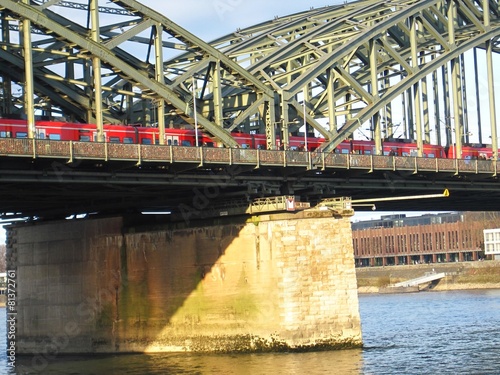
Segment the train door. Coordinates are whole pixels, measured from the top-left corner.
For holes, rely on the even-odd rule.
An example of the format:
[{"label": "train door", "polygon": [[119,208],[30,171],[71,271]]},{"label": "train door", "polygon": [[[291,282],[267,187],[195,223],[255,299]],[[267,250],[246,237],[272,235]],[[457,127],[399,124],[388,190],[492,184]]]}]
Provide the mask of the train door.
[{"label": "train door", "polygon": [[[98,142],[97,131],[94,131],[92,132],[93,136],[93,140],[94,142]],[[104,138],[104,142],[108,141],[107,140],[107,132],[104,131],[103,134]]]},{"label": "train door", "polygon": [[165,137],[166,145],[171,145],[175,146],[179,145],[179,136],[177,135],[171,135],[165,134]]},{"label": "train door", "polygon": [[34,136],[38,139],[44,139],[49,137],[47,135],[46,137],[47,130],[44,128],[42,128],[36,127],[36,136]]}]

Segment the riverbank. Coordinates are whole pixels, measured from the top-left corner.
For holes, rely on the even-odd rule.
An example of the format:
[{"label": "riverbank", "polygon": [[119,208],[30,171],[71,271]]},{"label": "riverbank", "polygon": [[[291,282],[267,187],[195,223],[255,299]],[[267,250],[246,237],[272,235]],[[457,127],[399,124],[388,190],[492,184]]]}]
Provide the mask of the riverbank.
[{"label": "riverbank", "polygon": [[424,285],[421,287],[434,291],[460,290],[481,289],[500,289],[500,261],[481,261],[479,262],[445,263],[376,267],[357,268],[356,271],[358,286],[358,293],[362,294],[369,293],[378,293],[380,289],[392,284],[422,276],[429,272],[444,273],[448,275],[433,285]]}]

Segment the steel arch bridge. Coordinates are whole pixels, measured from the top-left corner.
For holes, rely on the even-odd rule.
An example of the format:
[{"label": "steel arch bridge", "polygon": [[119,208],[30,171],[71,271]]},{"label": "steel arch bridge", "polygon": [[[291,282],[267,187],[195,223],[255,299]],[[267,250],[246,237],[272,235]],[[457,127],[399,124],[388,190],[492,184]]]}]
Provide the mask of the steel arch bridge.
[{"label": "steel arch bridge", "polygon": [[[421,157],[424,143],[457,144],[457,155],[472,130],[468,102],[476,102],[478,142],[483,143],[483,133],[490,135],[493,150],[498,150],[497,139],[493,62],[500,34],[500,6],[497,0],[367,0],[310,10],[265,22],[206,43],[162,15],[134,0],[111,0],[101,7],[98,1],[22,0],[0,0],[1,44],[0,50],[1,110],[4,116],[27,116],[31,137],[36,137],[35,116],[63,117],[72,121],[96,123],[101,141],[104,123],[142,124],[159,127],[161,144],[167,127],[198,126],[230,148],[237,146],[231,131],[265,133],[269,150],[275,148],[277,136],[286,149],[290,133],[313,132],[327,139],[321,149],[331,152],[341,141],[367,129],[375,142],[375,154],[381,154],[383,139],[399,137],[415,139]],[[489,126],[481,128],[481,111],[488,112]],[[471,96],[465,79],[471,75],[476,79]],[[475,60],[468,65],[466,56],[472,52]],[[484,80],[486,88],[482,90],[478,76]]]}]

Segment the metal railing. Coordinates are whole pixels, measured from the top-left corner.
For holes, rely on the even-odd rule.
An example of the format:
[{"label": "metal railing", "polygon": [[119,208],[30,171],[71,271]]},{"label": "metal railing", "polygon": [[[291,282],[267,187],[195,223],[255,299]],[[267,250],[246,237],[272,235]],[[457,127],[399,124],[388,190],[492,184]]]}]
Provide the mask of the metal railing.
[{"label": "metal railing", "polygon": [[228,165],[237,164],[242,165],[286,167],[296,167],[319,170],[336,169],[389,170],[403,170],[416,172],[444,172],[458,174],[481,174],[497,176],[498,162],[490,160],[422,158],[414,157],[343,154],[314,152],[229,148],[191,147],[155,145],[102,143],[91,142],[57,141],[37,139],[0,138],[0,156],[7,157],[52,158],[66,159],[70,162],[76,160],[123,161],[132,161],[138,164],[147,163],[195,163],[201,165]]}]

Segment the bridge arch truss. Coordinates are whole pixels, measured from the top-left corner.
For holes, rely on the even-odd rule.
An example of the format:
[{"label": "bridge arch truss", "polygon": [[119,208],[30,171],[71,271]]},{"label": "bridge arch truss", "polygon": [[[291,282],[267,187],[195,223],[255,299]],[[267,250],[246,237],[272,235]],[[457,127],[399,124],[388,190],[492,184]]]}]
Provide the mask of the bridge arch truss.
[{"label": "bridge arch truss", "polygon": [[[382,140],[400,137],[416,140],[418,156],[422,156],[424,143],[457,144],[457,155],[473,131],[479,143],[492,143],[493,150],[498,150],[494,66],[500,33],[500,4],[492,0],[378,0],[358,1],[315,9],[279,18],[237,31],[207,44],[162,15],[134,0],[113,0],[104,7],[96,0],[81,2],[31,0],[15,1],[0,0],[1,42],[2,112],[9,115],[24,114],[32,126],[31,136],[36,137],[35,116],[38,112],[51,117],[62,115],[74,121],[95,122],[100,126],[104,123],[139,123],[160,128],[160,135],[169,126],[199,127],[229,147],[237,146],[231,131],[266,133],[268,149],[276,147],[276,137],[287,148],[290,134],[309,133],[324,137],[323,151],[331,151],[344,140],[366,131],[375,142],[374,154],[382,154]],[[23,96],[16,95],[14,87],[21,87]],[[470,102],[477,114],[469,112]],[[471,91],[470,76],[475,78]],[[489,125],[481,127],[481,120]]]}]

